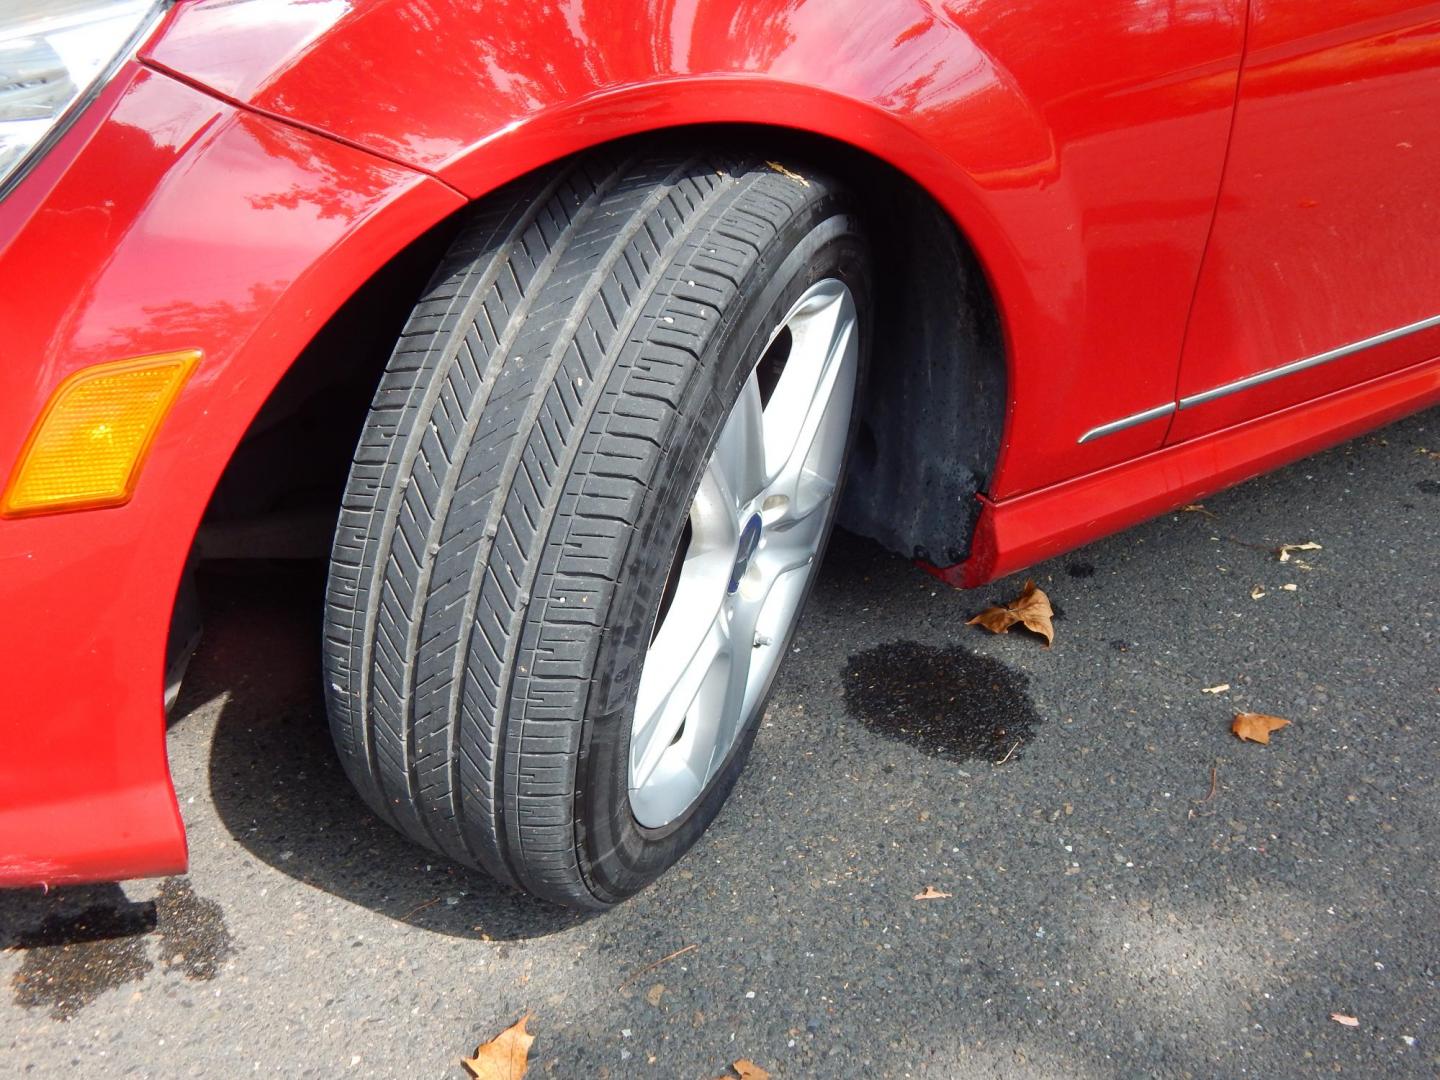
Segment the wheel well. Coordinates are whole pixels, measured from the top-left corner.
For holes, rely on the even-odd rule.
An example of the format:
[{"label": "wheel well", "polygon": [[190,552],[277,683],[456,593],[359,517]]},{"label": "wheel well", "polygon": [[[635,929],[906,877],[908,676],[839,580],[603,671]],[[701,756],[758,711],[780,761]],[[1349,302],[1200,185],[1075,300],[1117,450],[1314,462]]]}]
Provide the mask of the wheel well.
[{"label": "wheel well", "polygon": [[[725,126],[669,132],[667,136],[746,141],[782,164],[802,164],[840,177],[861,193],[879,266],[876,326],[872,341],[870,378],[840,522],[897,553],[946,566],[964,560],[978,510],[977,493],[984,489],[999,450],[1006,398],[1006,372],[998,310],[982,269],[958,228],[927,192],[895,169],[852,147],[802,133],[768,128]],[[235,451],[207,510],[191,559],[325,557],[353,449],[379,377],[407,316],[458,227],[458,214],[427,232],[381,269],[326,323],[271,394]]]},{"label": "wheel well", "polygon": [[817,159],[828,150],[834,157],[830,167],[861,190],[878,267],[877,319],[870,347],[869,377],[838,523],[898,554],[946,567],[965,560],[980,507],[977,495],[986,489],[1000,451],[1007,400],[1007,370],[999,308],[981,264],[955,222],[923,188],[888,165],[848,148],[816,145]]}]

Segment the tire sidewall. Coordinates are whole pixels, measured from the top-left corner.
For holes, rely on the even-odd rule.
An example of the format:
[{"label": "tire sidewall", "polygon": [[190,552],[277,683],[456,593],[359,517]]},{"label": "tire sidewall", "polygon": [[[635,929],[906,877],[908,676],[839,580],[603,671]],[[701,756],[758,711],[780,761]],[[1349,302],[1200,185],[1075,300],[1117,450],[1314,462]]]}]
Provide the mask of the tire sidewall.
[{"label": "tire sidewall", "polygon": [[[651,484],[653,496],[646,500],[634,525],[599,649],[576,767],[575,816],[577,855],[587,883],[600,904],[611,905],[646,886],[683,855],[714,819],[739,776],[757,732],[774,679],[766,686],[721,768],[685,814],[663,828],[649,829],[634,820],[628,793],[630,735],[639,677],[659,608],[664,583],[704,469],[740,391],[770,341],[771,334],[805,290],[822,279],[837,278],[850,289],[857,311],[860,356],[846,457],[856,428],[867,363],[873,307],[868,255],[857,218],[842,199],[827,191],[783,226],[757,258],[705,344]],[[839,487],[831,501],[818,554],[823,554],[840,496]],[[779,647],[786,652],[804,607],[803,600]]]}]

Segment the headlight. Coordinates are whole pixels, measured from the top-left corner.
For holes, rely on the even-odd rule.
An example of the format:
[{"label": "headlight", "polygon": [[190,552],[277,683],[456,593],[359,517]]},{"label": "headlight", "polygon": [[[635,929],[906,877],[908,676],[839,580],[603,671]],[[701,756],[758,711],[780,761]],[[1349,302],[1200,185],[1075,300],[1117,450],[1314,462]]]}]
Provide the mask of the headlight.
[{"label": "headlight", "polygon": [[13,180],[32,151],[38,155],[47,136],[60,130],[69,113],[83,103],[130,47],[163,4],[154,0],[0,0],[0,195]]}]

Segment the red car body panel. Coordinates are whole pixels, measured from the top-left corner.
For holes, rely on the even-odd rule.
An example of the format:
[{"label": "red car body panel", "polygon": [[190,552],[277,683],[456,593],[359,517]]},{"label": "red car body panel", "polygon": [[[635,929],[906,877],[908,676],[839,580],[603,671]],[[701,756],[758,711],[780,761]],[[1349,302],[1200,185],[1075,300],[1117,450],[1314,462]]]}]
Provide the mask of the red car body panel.
[{"label": "red car body panel", "polygon": [[1122,464],[1032,494],[997,503],[986,498],[967,562],[949,568],[925,567],[933,575],[957,587],[975,587],[1270,470],[1440,401],[1440,362],[1438,358],[1206,436],[1172,445]]},{"label": "red car body panel", "polygon": [[[1219,185],[1244,36],[1243,0],[1189,0],[1173,18],[1144,5],[1066,0],[884,0],[698,0],[657,4],[649,0],[608,0],[565,6],[528,2],[474,4],[466,0],[298,5],[201,0],[178,11],[175,24],[146,51],[147,60],[266,113],[289,118],[434,174],[475,198],[567,152],[637,132],[708,122],[781,124],[850,143],[899,168],[921,184],[963,225],[1004,308],[1012,392],[1004,452],[990,494],[1004,498],[1119,462],[1161,445],[1166,427],[1160,422],[1081,446],[1084,431],[1173,395],[1184,325]],[[284,11],[285,22],[257,20],[255,9]],[[336,90],[363,84],[364,95]]]},{"label": "red car body panel", "polygon": [[[1440,315],[1435,266],[1440,225],[1440,101],[1436,65],[1440,58],[1440,3],[1361,0],[1345,4],[1306,3],[1256,5],[1220,203],[1191,313],[1177,397],[1184,397]],[[1276,411],[1440,355],[1440,325],[1177,413],[1168,438],[1177,442]]]},{"label": "red car body panel", "polygon": [[184,832],[166,767],[161,699],[166,638],[175,590],[206,502],[252,417],[309,339],[378,268],[436,222],[516,176],[583,147],[646,131],[723,121],[802,130],[855,146],[914,178],[953,218],[977,252],[1001,311],[1009,369],[1007,428],[967,564],[934,571],[953,583],[979,584],[1440,398],[1440,333],[1423,332],[1326,366],[1081,442],[1097,426],[1435,313],[1437,205],[1427,180],[1440,175],[1435,4],[1366,0],[1343,6],[1257,3],[1248,23],[1245,0],[595,0],[571,4],[450,0],[183,0],[139,53],[0,206],[0,473],[5,475],[54,387],[80,367],[125,356],[199,347],[205,356],[157,438],[132,501],[116,509],[0,521],[0,652],[6,666],[0,718],[0,884],[54,883],[171,873],[185,866]]},{"label": "red car body panel", "polygon": [[273,386],[317,329],[387,258],[465,201],[438,181],[302,131],[255,116],[134,66],[120,75],[83,126],[70,130],[45,175],[32,174],[17,193],[31,198],[0,206],[0,324],[6,328],[0,372],[0,457],[7,473],[31,424],[55,386],[75,370],[102,360],[199,346],[206,354],[154,444],[133,500],[121,508],[0,521],[0,569],[4,606],[0,643],[6,669],[0,725],[0,884],[57,883],[170,873],[186,866],[184,834],[166,765],[162,700],[166,639],[176,587],[200,516],[235,444]]}]

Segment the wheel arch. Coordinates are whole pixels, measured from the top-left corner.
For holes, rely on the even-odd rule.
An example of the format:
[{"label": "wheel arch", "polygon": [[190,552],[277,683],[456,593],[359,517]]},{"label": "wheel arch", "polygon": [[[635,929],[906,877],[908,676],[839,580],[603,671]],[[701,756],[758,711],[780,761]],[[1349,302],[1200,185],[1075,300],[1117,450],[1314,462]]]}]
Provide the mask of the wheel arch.
[{"label": "wheel arch", "polygon": [[[873,187],[901,195],[900,231],[934,268],[910,308],[922,318],[901,352],[922,355],[927,372],[984,367],[985,377],[958,376],[987,407],[973,416],[947,392],[929,410],[908,399],[934,387],[934,378],[878,392],[892,420],[921,410],[930,429],[925,446],[879,447],[879,454],[933,455],[959,443],[963,459],[912,469],[901,496],[852,504],[846,520],[894,549],[942,565],[965,557],[976,507],[973,495],[1000,474],[1006,429],[1018,426],[1013,391],[1023,383],[1014,357],[1045,355],[1035,344],[1047,321],[1036,248],[1069,279],[1085,277],[1075,209],[1063,195],[1057,135],[1033,81],[1019,80],[985,42],[1005,41],[1000,10],[977,8],[959,19],[925,0],[840,0],[822,5],[780,0],[688,5],[622,0],[562,12],[545,6],[440,4],[423,20],[403,0],[367,0],[348,7],[217,3],[184,4],[144,53],[146,62],[269,116],[313,129],[435,176],[470,200],[482,199],[520,176],[577,152],[636,135],[725,130],[763,135],[782,160],[795,153],[875,181]],[[335,90],[354,74],[362,63],[369,91],[360,99]],[[942,355],[945,336],[968,333],[967,356]],[[1017,191],[1056,193],[1060,197],[1015,199]],[[1027,362],[1025,384],[1034,394],[1034,364]],[[946,508],[936,521],[923,520],[932,505]]]},{"label": "wheel arch", "polygon": [[[1009,381],[1000,303],[981,260],[959,223],[922,184],[886,160],[854,143],[773,123],[680,124],[584,145],[582,150],[629,138],[741,144],[761,150],[778,168],[815,169],[837,177],[857,191],[869,222],[881,283],[870,381],[840,523],[898,554],[945,566],[965,559],[984,490],[1001,450]],[[192,557],[289,557],[324,553],[356,436],[395,337],[466,211],[533,170],[516,168],[530,161],[495,146],[494,156],[507,164],[480,196],[412,239],[352,291],[278,377],[242,439],[233,447],[196,539]],[[295,484],[308,485],[312,511],[296,513]],[[304,442],[305,469],[295,469],[297,437]],[[559,159],[544,159],[533,168],[546,168]],[[340,395],[317,401],[317,392]]]}]

